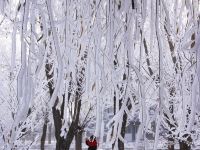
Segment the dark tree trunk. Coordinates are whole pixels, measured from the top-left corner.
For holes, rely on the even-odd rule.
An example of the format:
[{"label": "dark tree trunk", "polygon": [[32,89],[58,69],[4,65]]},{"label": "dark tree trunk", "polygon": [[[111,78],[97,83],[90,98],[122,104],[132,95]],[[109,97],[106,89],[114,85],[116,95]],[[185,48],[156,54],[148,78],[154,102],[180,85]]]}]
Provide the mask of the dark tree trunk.
[{"label": "dark tree trunk", "polygon": [[75,128],[75,124],[73,121],[71,125],[70,124],[69,130],[67,134],[66,141],[66,150],[69,150],[70,148],[70,146],[72,142],[74,137]]},{"label": "dark tree trunk", "polygon": [[[121,135],[124,139],[125,138],[126,128],[127,121],[128,117],[126,113],[124,111],[123,118],[123,119],[121,131]],[[124,143],[122,141],[118,139],[118,149],[120,150],[124,150]],[[127,103],[128,110],[130,110],[132,107],[131,102],[130,104],[130,99],[128,98],[129,99]],[[120,100],[120,108],[122,106],[122,102]]]},{"label": "dark tree trunk", "polygon": [[46,120],[43,126],[43,131],[41,139],[41,150],[44,150],[45,142],[46,138],[47,126]]},{"label": "dark tree trunk", "polygon": [[56,109],[57,101],[58,103],[58,97],[56,101],[56,103],[52,109],[54,122],[55,131],[56,145],[56,150],[64,150],[65,148],[65,142],[64,138],[60,136],[61,132],[62,124],[62,118],[60,112],[60,110]]},{"label": "dark tree trunk", "polygon": [[80,91],[82,80],[78,80],[78,84],[77,82],[78,88],[76,92],[75,99],[74,111],[72,119],[73,120],[71,124],[70,125],[69,129],[67,133],[66,140],[65,138],[60,136],[61,132],[62,125],[62,121],[64,113],[64,107],[65,95],[63,95],[63,102],[61,106],[61,111],[57,109],[56,108],[56,107],[58,103],[58,97],[57,99],[53,108],[52,107],[53,115],[55,130],[55,135],[57,143],[56,144],[56,150],[69,150],[70,148],[70,146],[74,138],[76,132],[77,132],[79,120],[80,113],[81,107],[81,93]]},{"label": "dark tree trunk", "polygon": [[48,113],[46,110],[45,114],[43,127],[43,131],[41,139],[41,143],[40,147],[41,145],[41,150],[44,150],[45,148],[44,149],[45,145],[46,137],[47,133],[47,129],[48,117]]},{"label": "dark tree trunk", "polygon": [[79,118],[81,107],[80,93],[77,91],[76,93],[75,104],[74,109],[75,107],[74,112],[74,116],[73,121],[70,126],[69,129],[68,134],[67,132],[66,143],[66,150],[69,150],[70,148],[70,146],[74,137],[76,132],[77,132],[78,128]]},{"label": "dark tree trunk", "polygon": [[[62,138],[60,135],[61,134],[62,122],[64,112],[65,96],[64,94],[63,97],[63,101],[61,107],[61,108],[59,111],[56,107],[59,101],[58,96],[53,107],[52,108],[53,117],[55,130],[56,146],[56,150],[65,150],[66,148],[66,142],[63,136]],[[50,64],[47,62],[45,66],[46,72],[47,80],[49,80],[53,78],[53,71],[50,75],[50,71],[52,68],[52,64]],[[51,82],[48,82],[48,85],[50,96],[51,97],[54,91],[53,85],[54,85],[53,81],[49,81]]]},{"label": "dark tree trunk", "polygon": [[60,136],[59,141],[56,142],[56,150],[66,150],[66,141],[62,136],[61,138]]},{"label": "dark tree trunk", "polygon": [[[63,94],[63,99],[62,104],[59,111],[57,108],[57,105],[59,101],[59,100],[58,96],[53,107],[52,108],[53,117],[55,129],[56,146],[56,150],[69,150],[74,137],[77,131],[79,122],[79,118],[81,107],[81,103],[82,87],[84,81],[85,83],[85,67],[83,66],[84,67],[77,68],[77,76],[76,80],[77,84],[77,88],[75,94],[74,107],[74,111],[72,115],[72,121],[70,125],[69,129],[67,133],[66,138],[60,136],[61,132],[62,125],[62,121],[64,116],[65,96],[65,94]],[[52,70],[52,66],[53,67],[51,63],[46,62],[45,68],[47,80],[49,81],[48,84],[49,91],[50,95],[50,97],[52,96],[54,91],[54,87],[53,76],[54,72],[51,72],[50,74],[50,70]],[[87,56],[87,52],[86,50],[81,58],[82,63],[85,64],[86,64]],[[69,92],[68,96],[68,100],[70,99],[70,95],[71,95]]]},{"label": "dark tree trunk", "polygon": [[[122,126],[121,130],[121,134],[124,139],[125,136],[126,127],[127,119],[127,115],[128,114],[124,113],[123,118]],[[124,143],[120,140],[118,138],[118,149],[120,150],[124,150]]]},{"label": "dark tree trunk", "polygon": [[[173,137],[172,136],[172,132],[170,131],[168,131],[169,136],[168,139],[168,150],[174,150],[175,148],[174,142],[175,142]],[[167,124],[169,125],[173,132],[175,131],[175,127],[169,120],[169,118],[167,114],[165,112],[164,115],[167,119],[166,120]],[[173,109],[173,105],[171,105],[172,108],[170,109],[170,113],[173,114],[173,111],[172,107]],[[172,118],[175,123],[175,120],[173,116]]]},{"label": "dark tree trunk", "polygon": [[76,133],[75,138],[75,146],[76,150],[82,150],[82,134],[83,134],[82,130],[80,130]]},{"label": "dark tree trunk", "polygon": [[184,137],[182,138],[186,138],[187,136],[187,141],[180,141],[179,139],[179,142],[180,150],[191,150],[191,148],[192,140],[191,135],[186,134],[182,136]]},{"label": "dark tree trunk", "polygon": [[181,141],[179,141],[180,150],[191,150],[191,146],[186,144],[185,142]]},{"label": "dark tree trunk", "polygon": [[49,124],[48,127],[48,144],[51,144],[51,139],[52,133],[51,135],[52,129],[52,124]]},{"label": "dark tree trunk", "polygon": [[[168,139],[168,150],[174,150],[175,149],[174,146],[174,139],[170,137]],[[171,132],[168,133],[171,135]]]},{"label": "dark tree trunk", "polygon": [[[116,92],[114,91],[113,103],[114,107],[114,116],[116,113]],[[115,142],[112,144],[112,150],[114,150]],[[112,135],[110,136],[113,136],[113,133],[114,127],[112,127]]]}]

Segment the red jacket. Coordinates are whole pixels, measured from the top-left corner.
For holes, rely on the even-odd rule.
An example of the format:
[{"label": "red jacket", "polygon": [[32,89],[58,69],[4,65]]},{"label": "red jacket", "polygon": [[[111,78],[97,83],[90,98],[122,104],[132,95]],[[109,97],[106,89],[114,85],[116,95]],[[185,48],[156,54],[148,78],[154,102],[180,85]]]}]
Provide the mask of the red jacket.
[{"label": "red jacket", "polygon": [[97,147],[97,142],[98,141],[94,140],[89,141],[91,140],[86,140],[86,144],[90,147]]}]

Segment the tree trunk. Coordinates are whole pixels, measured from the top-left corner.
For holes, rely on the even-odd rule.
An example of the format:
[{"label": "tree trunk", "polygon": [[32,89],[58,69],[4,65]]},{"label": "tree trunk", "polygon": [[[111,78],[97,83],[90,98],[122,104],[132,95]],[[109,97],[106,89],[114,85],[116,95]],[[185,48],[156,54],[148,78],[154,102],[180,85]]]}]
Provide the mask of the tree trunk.
[{"label": "tree trunk", "polygon": [[41,150],[44,150],[45,142],[46,138],[47,126],[47,122],[45,120],[43,127],[43,131],[41,139],[41,144],[40,147],[41,145]]},{"label": "tree trunk", "polygon": [[[63,116],[61,115],[60,110],[56,109],[57,104],[58,100],[58,97],[56,101],[56,102],[53,108],[52,107],[53,117],[55,129],[56,146],[56,150],[65,150],[66,148],[66,139],[65,141],[64,137],[62,137],[60,136],[61,132],[62,124],[62,120]],[[64,99],[63,102],[64,104]],[[61,110],[62,112],[62,109]]]},{"label": "tree trunk", "polygon": [[189,145],[182,141],[179,141],[180,150],[191,150],[191,145]]},{"label": "tree trunk", "polygon": [[69,130],[67,134],[66,141],[66,149],[64,150],[69,150],[70,148],[70,146],[73,140],[74,136],[75,129],[74,128],[74,123],[73,121],[69,128]]},{"label": "tree trunk", "polygon": [[[175,149],[174,146],[174,139],[170,137],[168,139],[168,150],[174,150]],[[169,134],[171,135],[171,131]]]},{"label": "tree trunk", "polygon": [[[123,119],[121,131],[121,135],[124,139],[125,138],[126,128],[127,121],[128,117],[126,113],[123,114]],[[124,150],[124,143],[120,140],[118,138],[118,149],[120,150]],[[130,99],[128,98],[129,99],[127,103],[128,107],[127,105],[128,109],[129,111],[132,107],[132,106],[130,102]],[[120,103],[121,107],[120,105],[121,108],[122,104],[120,101],[121,105]]]},{"label": "tree trunk", "polygon": [[66,141],[63,137],[60,137],[58,141],[56,143],[56,150],[67,150],[66,147],[66,143],[65,145]]},{"label": "tree trunk", "polygon": [[48,144],[51,144],[51,138],[52,134],[51,136],[52,128],[52,124],[49,124],[48,127]]},{"label": "tree trunk", "polygon": [[83,132],[82,131],[78,131],[75,136],[75,149],[78,150],[82,150],[82,138]]},{"label": "tree trunk", "polygon": [[[63,101],[61,106],[61,110],[58,110],[56,107],[59,101],[58,96],[53,107],[52,108],[53,118],[55,130],[56,146],[56,150],[65,150],[66,148],[66,141],[63,136],[62,138],[60,135],[61,134],[62,122],[64,112],[65,96],[64,94],[63,97]],[[52,64],[50,64],[47,62],[45,66],[47,79],[50,80],[52,77],[53,79],[53,71],[50,75],[50,71],[52,68]],[[54,91],[53,85],[54,85],[53,81],[49,82],[48,81],[48,85],[50,96],[51,97]]]},{"label": "tree trunk", "polygon": [[[121,134],[124,139],[125,136],[126,127],[127,119],[127,115],[128,114],[124,113],[123,118],[122,126],[121,130]],[[124,150],[124,143],[120,140],[118,138],[118,149],[120,150]]]},{"label": "tree trunk", "polygon": [[183,138],[186,138],[187,136],[187,141],[180,141],[179,139],[179,142],[180,150],[191,150],[191,146],[192,140],[191,135],[185,134],[184,133]]},{"label": "tree trunk", "polygon": [[[113,103],[114,109],[114,116],[116,113],[116,92],[114,91]],[[115,142],[112,144],[112,150],[114,150]],[[110,136],[113,136],[113,133],[114,127],[112,127],[112,135]]]},{"label": "tree trunk", "polygon": [[[55,129],[56,146],[56,150],[69,150],[74,137],[76,132],[77,132],[79,122],[79,118],[81,107],[81,96],[83,92],[83,87],[85,80],[85,66],[81,66],[80,68],[77,68],[77,76],[76,80],[77,82],[77,86],[74,103],[74,111],[72,115],[72,121],[70,125],[69,129],[67,133],[66,138],[60,136],[61,132],[62,125],[62,121],[64,116],[65,96],[65,94],[63,94],[63,99],[62,104],[60,108],[60,111],[57,107],[59,100],[59,98],[57,97],[53,107],[52,108],[53,117]],[[48,81],[49,94],[50,92],[50,97],[52,97],[54,90],[54,84],[53,80],[54,72],[50,72],[50,70],[52,70],[53,65],[47,61],[45,65],[45,70],[47,79],[49,82]],[[84,51],[84,53],[80,59],[82,64],[86,65],[87,59],[87,51]],[[68,96],[71,94],[69,92]],[[68,97],[68,100],[69,100],[70,97]]]}]

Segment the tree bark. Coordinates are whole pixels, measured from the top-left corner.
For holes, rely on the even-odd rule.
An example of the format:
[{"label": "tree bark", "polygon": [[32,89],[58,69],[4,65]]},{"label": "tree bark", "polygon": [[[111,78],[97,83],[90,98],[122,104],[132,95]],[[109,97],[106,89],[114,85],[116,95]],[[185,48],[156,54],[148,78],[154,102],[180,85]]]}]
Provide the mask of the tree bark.
[{"label": "tree bark", "polygon": [[191,146],[182,141],[179,141],[180,150],[191,150]]},{"label": "tree bark", "polygon": [[73,120],[69,128],[69,130],[67,134],[66,141],[66,150],[69,150],[70,148],[70,146],[74,137],[76,132],[77,132],[78,128],[79,119],[81,106],[80,94],[77,90],[76,93],[75,103],[74,110],[74,115]]},{"label": "tree bark", "polygon": [[47,109],[45,113],[44,111],[44,116],[45,114],[44,118],[43,131],[41,139],[41,144],[40,147],[41,145],[41,150],[44,150],[45,148],[44,149],[45,145],[46,137],[47,133],[47,129],[48,117],[48,112]]},{"label": "tree bark", "polygon": [[77,131],[77,132],[75,136],[75,149],[78,150],[82,150],[82,138],[83,132],[84,131],[81,130]]},{"label": "tree bark", "polygon": [[[60,136],[61,132],[62,124],[62,118],[60,112],[61,111],[56,108],[57,104],[56,103],[52,109],[54,122],[55,131],[56,145],[56,150],[66,149],[65,148],[64,142],[65,144],[64,139],[64,138]],[[58,97],[56,101],[58,102]]]},{"label": "tree bark", "polygon": [[41,139],[41,150],[44,150],[45,143],[46,137],[47,128],[47,124],[45,120],[43,127],[43,131]]},{"label": "tree bark", "polygon": [[[126,130],[126,126],[128,117],[126,113],[124,111],[123,118],[123,119],[121,131],[121,135],[124,139],[125,138]],[[120,150],[124,150],[125,149],[124,144],[121,140],[118,139],[118,149]],[[130,101],[129,99],[127,103],[128,107],[128,109],[129,111],[132,107],[131,103],[128,102]],[[122,104],[120,101],[121,105],[120,103],[121,107],[120,105],[121,108]]]},{"label": "tree bark", "polygon": [[[81,98],[83,91],[83,87],[85,80],[85,66],[87,62],[87,51],[85,50],[83,54],[80,58],[80,63],[82,66],[75,68],[77,69],[76,80],[77,87],[75,91],[74,108],[74,112],[70,115],[72,115],[72,122],[70,123],[66,138],[59,135],[61,134],[62,122],[64,115],[65,98],[65,94],[63,94],[63,99],[62,104],[60,108],[60,111],[57,107],[59,100],[58,96],[55,101],[53,108],[52,106],[53,117],[55,129],[56,146],[56,150],[69,150],[74,137],[77,131],[79,122],[79,118],[81,107]],[[53,65],[47,61],[45,67],[46,75],[48,82],[49,80],[48,85],[50,96],[51,97],[52,97],[54,90],[54,84],[53,80],[54,72],[50,72],[52,69]],[[71,93],[69,91],[68,97],[68,101],[69,101]]]},{"label": "tree bark", "polygon": [[[182,70],[181,66],[180,68],[177,62],[177,58],[175,54],[175,51],[174,44],[168,31],[165,25],[164,26],[165,31],[167,34],[167,39],[169,47],[172,60],[173,63],[175,67],[176,68],[174,68],[177,75],[178,71],[178,70]],[[168,140],[169,145],[168,146],[168,150],[172,150],[176,149],[174,147],[174,139],[173,137],[169,137]],[[174,112],[174,106],[173,102],[174,101],[170,102],[169,110],[172,115],[172,118],[175,123]],[[169,88],[170,96],[174,97],[175,93],[176,93],[175,88],[176,87],[172,87],[170,90]],[[174,128],[174,132],[175,130],[175,126],[173,125],[168,121],[166,122],[169,124],[170,128]],[[171,131],[169,131],[169,135],[173,134],[171,132]],[[163,115],[167,116],[167,114],[165,114]],[[180,62],[181,64],[181,61]]]},{"label": "tree bark", "polygon": [[[61,134],[62,122],[64,111],[65,95],[63,95],[63,101],[61,106],[61,110],[58,110],[56,107],[58,103],[58,102],[59,101],[58,96],[53,107],[52,108],[53,117],[55,130],[56,146],[56,150],[65,150],[66,148],[66,143],[64,137],[61,137],[60,134]],[[50,70],[51,70],[53,66],[47,62],[45,66],[45,68],[47,80],[49,80],[53,78],[53,71],[50,75]],[[51,82],[48,82],[48,85],[50,96],[51,97],[54,91],[53,85],[54,85],[53,81],[49,81]]]},{"label": "tree bark", "polygon": [[[174,139],[170,137],[168,139],[168,150],[175,150],[174,145]],[[168,133],[171,134],[171,133],[172,132]]]},{"label": "tree bark", "polygon": [[153,74],[153,71],[152,70],[150,61],[149,56],[148,48],[147,47],[146,40],[144,37],[143,42],[146,56],[146,61],[148,68],[150,76],[154,75]]},{"label": "tree bark", "polygon": [[[123,118],[122,126],[121,130],[121,134],[124,139],[125,136],[126,127],[127,119],[127,115],[128,114],[124,113]],[[124,143],[120,140],[118,138],[118,149],[120,150],[124,150]]]},{"label": "tree bark", "polygon": [[[113,103],[114,109],[113,111],[115,116],[116,112],[116,92],[114,91]],[[112,150],[114,149],[115,143],[115,141],[112,145]],[[113,133],[114,127],[112,127],[112,135],[110,136],[113,136]]]},{"label": "tree bark", "polygon": [[187,134],[185,134],[184,133],[183,138],[186,138],[187,136],[187,140],[185,141],[180,141],[179,139],[179,142],[180,150],[191,150],[191,146],[192,140],[191,135]]},{"label": "tree bark", "polygon": [[49,124],[48,127],[48,144],[51,144],[51,138],[52,134],[51,136],[52,128],[52,124]]}]

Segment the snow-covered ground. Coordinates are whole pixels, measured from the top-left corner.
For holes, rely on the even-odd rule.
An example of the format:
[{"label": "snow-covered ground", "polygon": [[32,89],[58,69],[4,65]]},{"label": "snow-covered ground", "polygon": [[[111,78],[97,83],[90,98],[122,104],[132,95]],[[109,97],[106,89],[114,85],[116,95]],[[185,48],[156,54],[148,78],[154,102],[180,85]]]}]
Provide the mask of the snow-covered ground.
[{"label": "snow-covered ground", "polygon": [[[127,143],[125,145],[125,150],[133,150],[134,148],[135,143],[131,142]],[[45,149],[50,150],[55,150],[55,142],[50,143],[52,144],[45,144]],[[111,150],[111,145],[107,144],[108,145],[104,144],[103,143],[103,147],[98,149],[99,150]],[[166,146],[168,145],[162,145],[161,142],[158,146],[157,150],[166,150],[167,148]],[[37,145],[33,145],[30,150],[38,150],[40,149],[40,145],[38,143]],[[153,150],[153,143],[152,143],[148,145],[148,149],[146,150]],[[83,143],[83,147],[82,148],[83,150],[87,150],[87,145],[86,147],[85,143]],[[139,146],[138,150],[144,150],[144,148],[141,144],[140,147]],[[196,150],[200,150],[200,147],[194,147],[191,149]],[[179,150],[179,145],[177,145],[179,144],[175,145],[175,149],[178,150]],[[75,150],[74,145],[75,144],[72,144],[71,149],[71,150]]]}]

